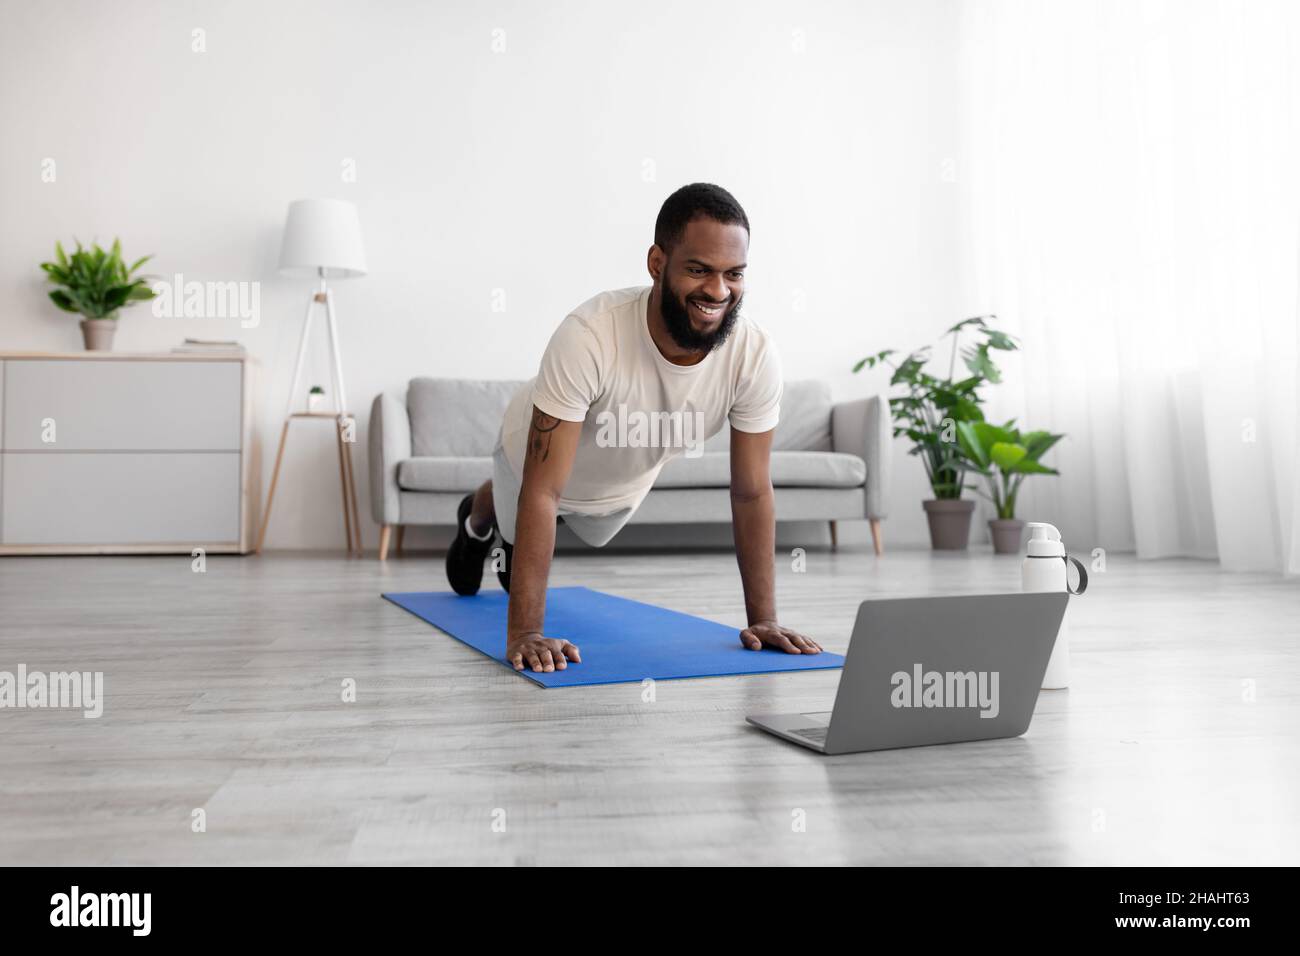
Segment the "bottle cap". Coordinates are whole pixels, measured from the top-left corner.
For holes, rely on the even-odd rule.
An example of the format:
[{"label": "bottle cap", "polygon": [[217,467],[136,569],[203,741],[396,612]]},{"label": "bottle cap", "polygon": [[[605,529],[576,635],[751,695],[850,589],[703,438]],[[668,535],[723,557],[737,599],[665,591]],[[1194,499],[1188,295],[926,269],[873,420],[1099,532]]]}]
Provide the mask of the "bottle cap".
[{"label": "bottle cap", "polygon": [[1030,530],[1030,534],[1027,546],[1028,555],[1034,557],[1064,557],[1065,551],[1059,530],[1051,524],[1042,522],[1027,522],[1026,527]]}]

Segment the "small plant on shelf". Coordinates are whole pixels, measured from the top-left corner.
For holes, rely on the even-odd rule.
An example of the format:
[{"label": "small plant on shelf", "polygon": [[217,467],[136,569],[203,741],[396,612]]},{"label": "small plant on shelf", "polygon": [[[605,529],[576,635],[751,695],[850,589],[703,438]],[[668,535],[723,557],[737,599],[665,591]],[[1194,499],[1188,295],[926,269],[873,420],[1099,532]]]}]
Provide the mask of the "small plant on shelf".
[{"label": "small plant on shelf", "polygon": [[146,255],[128,266],[122,258],[120,241],[115,239],[111,248],[106,251],[96,244],[84,249],[78,240],[75,252],[69,255],[57,240],[55,261],[39,264],[50,282],[58,287],[49,292],[49,299],[63,311],[83,316],[81,326],[87,350],[110,350],[119,309],[156,297],[146,277],[137,275],[138,269],[152,257]]}]

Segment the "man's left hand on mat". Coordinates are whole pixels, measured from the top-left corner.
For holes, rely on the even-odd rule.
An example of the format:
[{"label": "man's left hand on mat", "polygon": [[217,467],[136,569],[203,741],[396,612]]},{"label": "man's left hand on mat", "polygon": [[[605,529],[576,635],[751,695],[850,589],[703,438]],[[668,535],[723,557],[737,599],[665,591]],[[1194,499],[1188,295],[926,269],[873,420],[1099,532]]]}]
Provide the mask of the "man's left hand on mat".
[{"label": "man's left hand on mat", "polygon": [[822,649],[815,641],[789,628],[783,627],[773,622],[762,622],[750,626],[739,633],[742,645],[751,650],[760,650],[765,646],[793,654],[818,654]]}]

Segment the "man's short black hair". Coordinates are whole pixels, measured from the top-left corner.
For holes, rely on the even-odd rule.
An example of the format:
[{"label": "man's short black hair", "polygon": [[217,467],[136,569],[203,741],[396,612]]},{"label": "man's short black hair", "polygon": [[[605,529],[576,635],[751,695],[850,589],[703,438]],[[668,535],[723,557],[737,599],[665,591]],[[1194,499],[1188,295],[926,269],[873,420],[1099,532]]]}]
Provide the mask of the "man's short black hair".
[{"label": "man's short black hair", "polygon": [[697,217],[706,217],[723,224],[740,224],[749,234],[750,228],[748,218],[738,201],[726,190],[716,185],[707,183],[693,183],[680,188],[668,197],[663,204],[656,220],[654,242],[667,254],[682,237],[688,223]]}]

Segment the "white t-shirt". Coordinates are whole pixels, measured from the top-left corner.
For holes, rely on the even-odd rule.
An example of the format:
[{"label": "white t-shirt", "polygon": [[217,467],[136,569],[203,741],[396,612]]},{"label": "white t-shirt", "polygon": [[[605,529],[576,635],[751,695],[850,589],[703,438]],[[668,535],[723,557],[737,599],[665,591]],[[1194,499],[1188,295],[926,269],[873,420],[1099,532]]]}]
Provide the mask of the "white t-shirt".
[{"label": "white t-shirt", "polygon": [[504,453],[517,476],[521,476],[533,405],[560,420],[584,422],[574,463],[559,506],[573,513],[599,515],[639,506],[665,463],[682,454],[693,458],[703,453],[703,443],[728,423],[739,431],[762,433],[777,426],[783,381],[779,358],[768,334],[741,314],[729,339],[694,366],[679,366],[665,359],[650,336],[647,317],[650,286],[603,292],[574,309],[555,330],[541,361],[538,374],[516,393],[506,411],[501,436]]}]

